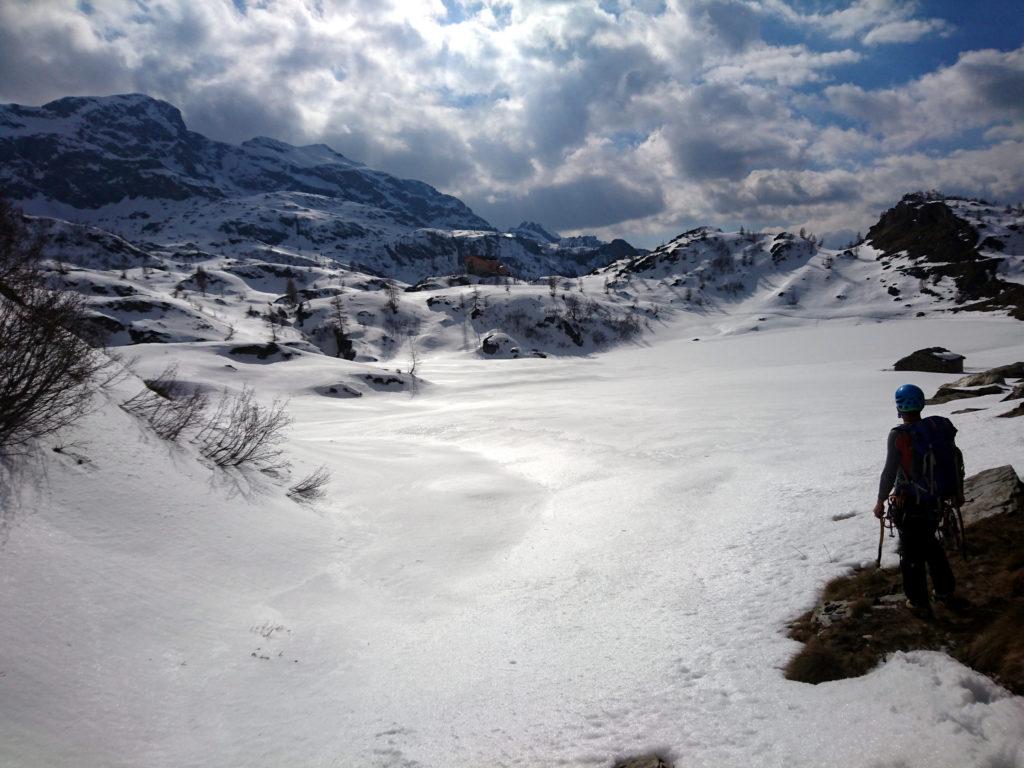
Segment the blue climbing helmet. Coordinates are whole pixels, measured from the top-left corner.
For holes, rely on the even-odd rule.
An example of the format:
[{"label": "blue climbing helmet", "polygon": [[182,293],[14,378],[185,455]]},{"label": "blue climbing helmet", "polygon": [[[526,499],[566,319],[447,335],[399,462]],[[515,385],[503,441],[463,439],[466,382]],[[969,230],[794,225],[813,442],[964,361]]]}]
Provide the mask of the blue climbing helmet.
[{"label": "blue climbing helmet", "polygon": [[925,407],[925,396],[923,391],[915,385],[911,384],[904,384],[897,389],[895,393],[895,400],[898,413],[901,415],[912,412],[919,412]]}]

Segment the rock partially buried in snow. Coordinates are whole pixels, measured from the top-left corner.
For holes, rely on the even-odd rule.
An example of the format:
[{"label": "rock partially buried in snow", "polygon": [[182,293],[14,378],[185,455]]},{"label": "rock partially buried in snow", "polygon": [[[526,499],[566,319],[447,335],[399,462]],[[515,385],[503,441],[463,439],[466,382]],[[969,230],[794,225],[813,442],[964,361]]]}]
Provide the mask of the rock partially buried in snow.
[{"label": "rock partially buried in snow", "polygon": [[944,373],[963,373],[964,356],[950,351],[941,347],[932,347],[915,351],[910,355],[898,360],[893,368],[898,371],[914,371]]},{"label": "rock partially buried in snow", "polygon": [[614,764],[613,768],[673,768],[673,764],[666,761],[658,755],[647,755],[642,757],[627,758],[619,760]]},{"label": "rock partially buried in snow", "polygon": [[492,330],[486,334],[483,338],[480,346],[478,352],[489,357],[502,358],[516,358],[520,357],[520,348],[518,344],[512,337],[505,333],[497,330]]},{"label": "rock partially buried in snow", "polygon": [[319,387],[314,390],[319,394],[329,397],[342,398],[355,398],[362,397],[363,393],[351,386],[342,383]]},{"label": "rock partially buried in snow", "polygon": [[982,372],[968,375],[956,380],[956,381],[940,385],[940,390],[947,389],[972,387],[994,385],[1003,385],[1006,383],[1003,375],[993,370],[989,370]]},{"label": "rock partially buried in snow", "polygon": [[1024,383],[1022,383],[1014,386],[1008,395],[1002,399],[1003,402],[1020,399],[1024,399]]},{"label": "rock partially buried in snow", "polygon": [[931,405],[941,404],[957,400],[984,396],[1003,393],[1003,389],[997,385],[993,385],[972,389],[958,389],[950,387],[941,387],[935,395],[931,399],[926,400],[926,404]]},{"label": "rock partially buried in snow", "polygon": [[294,351],[279,345],[275,341],[264,344],[253,344],[233,347],[227,352],[234,357],[253,357],[262,362],[270,362],[287,361],[298,354]]},{"label": "rock partially buried in snow", "polygon": [[1003,418],[1011,418],[1020,417],[1024,416],[1024,402],[1013,409],[1007,412],[998,415],[998,417]]},{"label": "rock partially buried in snow", "polygon": [[991,369],[985,373],[1000,375],[1012,379],[1024,379],[1024,361],[1019,361],[1014,363]]},{"label": "rock partially buried in snow", "polygon": [[379,391],[405,391],[407,383],[405,374],[375,373],[368,373],[364,374],[359,374],[355,377],[360,379],[373,389]]},{"label": "rock partially buried in snow", "polygon": [[1008,512],[1024,513],[1024,487],[1011,464],[985,470],[965,480],[964,494],[966,501],[962,507],[965,526],[987,517]]}]

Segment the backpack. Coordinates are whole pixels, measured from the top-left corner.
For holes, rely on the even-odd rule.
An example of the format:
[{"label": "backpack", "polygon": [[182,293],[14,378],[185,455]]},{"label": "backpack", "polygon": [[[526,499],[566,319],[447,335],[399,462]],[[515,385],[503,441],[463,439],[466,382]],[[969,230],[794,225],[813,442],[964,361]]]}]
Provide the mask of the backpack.
[{"label": "backpack", "polygon": [[897,432],[896,445],[900,453],[901,462],[895,488],[895,495],[920,510],[938,512],[946,499],[958,504],[962,499],[964,468],[962,454],[955,444],[956,429],[947,417],[931,416],[912,423],[896,427]]}]

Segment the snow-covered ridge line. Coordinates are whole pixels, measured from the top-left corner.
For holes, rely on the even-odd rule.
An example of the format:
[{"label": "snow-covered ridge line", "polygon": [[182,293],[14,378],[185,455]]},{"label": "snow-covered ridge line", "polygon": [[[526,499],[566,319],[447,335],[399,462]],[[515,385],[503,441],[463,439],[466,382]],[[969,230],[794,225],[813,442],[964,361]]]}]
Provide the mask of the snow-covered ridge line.
[{"label": "snow-covered ridge line", "polygon": [[[984,233],[967,244],[958,234],[950,246],[928,239],[929,252],[907,252],[903,242],[916,243],[912,224],[897,225],[905,219],[931,221],[938,203],[927,201],[928,211],[884,214],[875,238],[843,249],[825,249],[813,239],[787,233],[724,232],[705,226],[688,231],[651,253],[636,253],[586,275],[523,281],[515,277],[452,274],[453,260],[434,258],[438,276],[410,283],[389,280],[358,264],[339,265],[314,250],[300,255],[280,246],[265,246],[238,257],[188,244],[138,246],[98,228],[42,218],[35,221],[49,236],[54,277],[86,295],[98,330],[108,332],[111,344],[188,342],[283,343],[301,352],[346,357],[369,364],[404,359],[412,348],[469,352],[506,347],[510,356],[588,354],[642,338],[669,323],[705,324],[710,320],[724,333],[764,330],[806,321],[848,317],[882,319],[997,307],[977,306],[987,290],[1012,291],[1023,270],[1018,213],[983,213],[955,202],[954,234],[972,227]],[[423,230],[419,235],[436,250],[471,242],[476,252],[500,259],[502,242],[517,237],[480,231]],[[964,285],[962,269],[970,276],[979,262],[988,282]],[[404,240],[392,248],[397,259],[406,255]],[[895,241],[901,249],[890,254],[880,247]]]},{"label": "snow-covered ridge line", "polygon": [[236,145],[213,141],[187,128],[179,111],[170,104],[138,94],[97,98],[68,97],[35,108],[13,104],[0,106],[0,191],[30,213],[95,225],[137,243],[144,241],[171,248],[186,246],[237,258],[270,247],[300,258],[316,257],[326,263],[347,266],[412,282],[429,276],[463,270],[467,255],[503,260],[521,277],[531,278],[550,273],[575,275],[622,256],[621,246],[608,251],[597,238],[561,242],[538,225],[505,238],[458,199],[417,180],[401,179],[366,167],[321,144],[301,147],[263,136]]}]

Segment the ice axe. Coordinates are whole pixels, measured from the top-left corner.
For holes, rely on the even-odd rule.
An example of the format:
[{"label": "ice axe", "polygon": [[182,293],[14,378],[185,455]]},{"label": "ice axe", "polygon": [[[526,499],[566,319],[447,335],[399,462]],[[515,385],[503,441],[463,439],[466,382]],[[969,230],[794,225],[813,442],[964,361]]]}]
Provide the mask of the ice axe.
[{"label": "ice axe", "polygon": [[880,528],[877,557],[876,560],[876,567],[880,567],[881,562],[885,531],[885,517],[879,518]]}]

